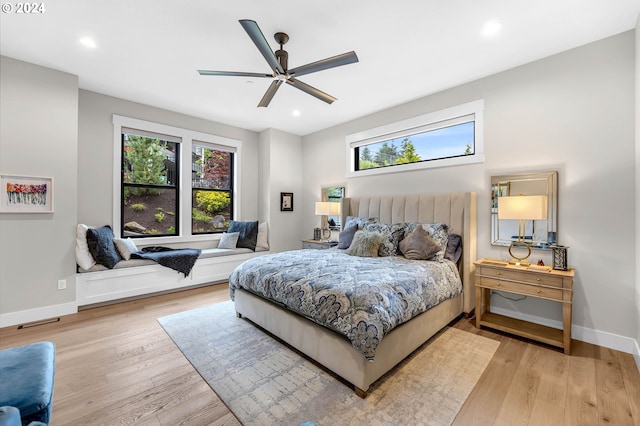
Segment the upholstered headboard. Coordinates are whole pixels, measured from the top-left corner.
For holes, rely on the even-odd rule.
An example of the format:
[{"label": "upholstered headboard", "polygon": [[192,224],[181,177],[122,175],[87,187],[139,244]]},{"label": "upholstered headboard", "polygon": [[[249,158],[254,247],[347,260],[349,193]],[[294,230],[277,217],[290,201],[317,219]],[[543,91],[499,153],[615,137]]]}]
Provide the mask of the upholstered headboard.
[{"label": "upholstered headboard", "polygon": [[475,306],[475,295],[473,281],[474,263],[476,259],[477,217],[477,198],[474,192],[456,192],[454,193],[444,193],[380,196],[370,196],[343,198],[341,211],[342,223],[346,223],[346,216],[369,217],[374,217],[385,223],[411,222],[426,223],[440,222],[448,224],[451,232],[461,235],[463,243],[463,252],[459,267],[460,273],[464,286],[464,312],[468,314],[472,312]]}]

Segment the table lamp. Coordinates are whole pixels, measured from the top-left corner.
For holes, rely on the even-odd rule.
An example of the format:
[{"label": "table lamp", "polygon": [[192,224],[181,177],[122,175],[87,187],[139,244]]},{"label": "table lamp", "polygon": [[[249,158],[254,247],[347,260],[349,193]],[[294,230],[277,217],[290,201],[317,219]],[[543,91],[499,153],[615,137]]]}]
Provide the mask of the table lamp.
[{"label": "table lamp", "polygon": [[[498,197],[498,219],[503,220],[518,220],[518,235],[517,240],[512,242],[509,248],[509,253],[515,261],[516,266],[521,266],[521,262],[527,259],[531,254],[531,244],[525,240],[525,228],[527,220],[539,220],[546,219],[548,210],[547,203],[547,196],[541,195],[533,195],[529,196],[521,195],[516,196]],[[515,256],[513,253],[513,247],[523,247],[527,249],[526,255],[521,257]]]},{"label": "table lamp", "polygon": [[328,226],[328,216],[336,216],[340,215],[340,202],[315,202],[315,215],[321,216],[322,239],[327,241],[331,236],[331,232]]}]

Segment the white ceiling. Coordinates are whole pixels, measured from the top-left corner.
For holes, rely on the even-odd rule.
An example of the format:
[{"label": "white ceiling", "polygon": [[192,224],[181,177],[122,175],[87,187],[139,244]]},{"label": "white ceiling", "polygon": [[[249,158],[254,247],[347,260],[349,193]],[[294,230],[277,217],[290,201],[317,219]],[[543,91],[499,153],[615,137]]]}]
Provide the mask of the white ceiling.
[{"label": "white ceiling", "polygon": [[[43,14],[0,13],[0,54],[77,75],[80,88],[256,131],[272,127],[301,136],[371,113],[634,28],[640,12],[640,0],[332,0],[280,3],[261,0],[216,1],[212,0],[171,1],[167,0],[45,0]],[[274,51],[278,47],[272,34],[285,31],[291,38],[286,45],[290,68],[354,50],[360,59],[358,63],[306,75],[299,79],[338,98],[331,106],[286,84],[278,91],[268,108],[256,108],[272,79],[200,76],[197,69],[270,73],[268,65],[237,20],[251,19],[257,22]],[[482,35],[483,26],[491,20],[502,23],[502,33],[489,38]],[[94,38],[98,48],[88,49],[77,41],[85,35]],[[295,118],[292,110],[301,111]]]}]

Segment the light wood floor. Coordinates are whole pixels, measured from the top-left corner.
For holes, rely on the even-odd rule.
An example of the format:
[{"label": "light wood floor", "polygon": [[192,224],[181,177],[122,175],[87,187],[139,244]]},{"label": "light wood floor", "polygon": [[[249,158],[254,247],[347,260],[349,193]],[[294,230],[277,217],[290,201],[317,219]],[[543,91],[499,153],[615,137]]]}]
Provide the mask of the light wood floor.
[{"label": "light wood floor", "polygon": [[[159,317],[229,299],[227,284],[212,286],[86,310],[76,314],[62,317],[60,322],[18,330],[14,327],[0,329],[0,349],[43,340],[56,343],[56,371],[52,425],[124,425],[129,424],[152,425],[239,425],[238,421],[184,357],[156,321]],[[640,425],[640,374],[631,355],[573,340],[571,356],[565,356],[561,351],[486,330],[477,330],[470,320],[460,319],[453,327],[501,341],[500,347],[455,420],[458,425]]]}]

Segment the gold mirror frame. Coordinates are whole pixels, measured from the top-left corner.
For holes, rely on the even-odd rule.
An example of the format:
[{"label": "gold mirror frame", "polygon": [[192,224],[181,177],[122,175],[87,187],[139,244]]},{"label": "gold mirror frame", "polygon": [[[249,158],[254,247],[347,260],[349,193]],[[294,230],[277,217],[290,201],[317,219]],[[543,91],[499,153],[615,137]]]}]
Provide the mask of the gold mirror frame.
[{"label": "gold mirror frame", "polygon": [[558,192],[558,179],[557,170],[547,172],[527,173],[497,176],[491,176],[491,202],[490,206],[491,234],[491,244],[497,246],[510,246],[517,234],[517,220],[498,220],[498,200],[499,196],[528,195],[546,195],[548,199],[548,216],[546,220],[528,221],[527,226],[530,248],[551,249],[551,245],[557,244]]}]

